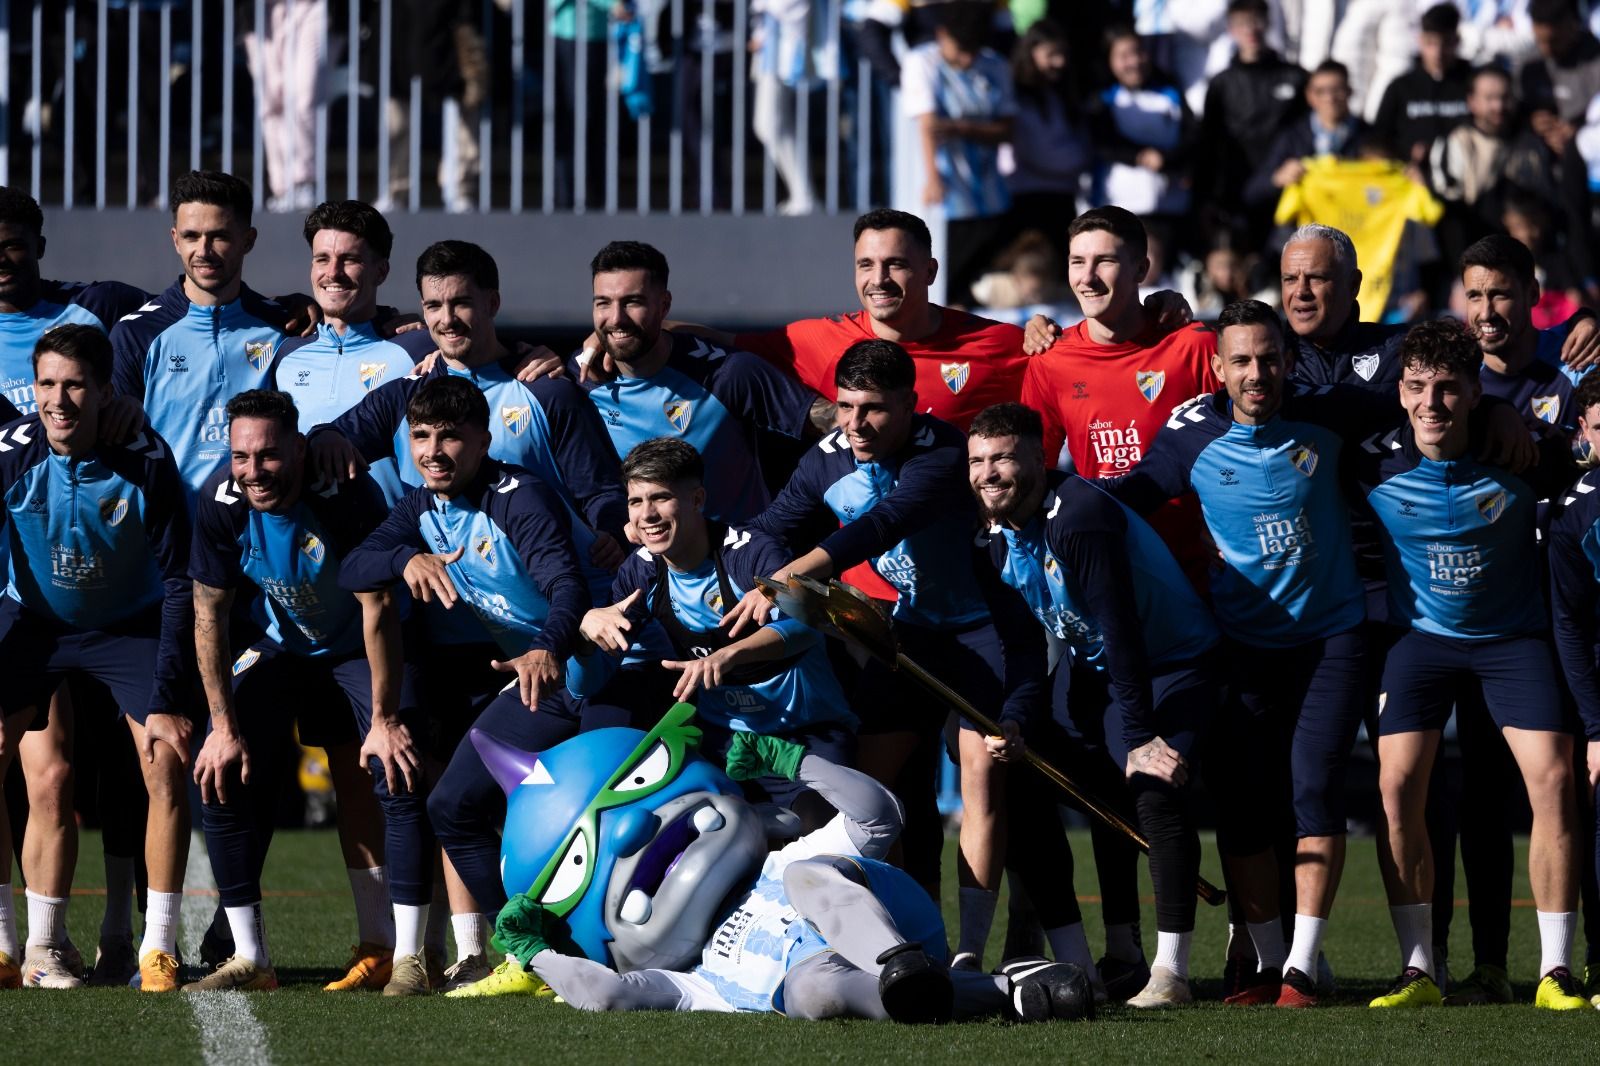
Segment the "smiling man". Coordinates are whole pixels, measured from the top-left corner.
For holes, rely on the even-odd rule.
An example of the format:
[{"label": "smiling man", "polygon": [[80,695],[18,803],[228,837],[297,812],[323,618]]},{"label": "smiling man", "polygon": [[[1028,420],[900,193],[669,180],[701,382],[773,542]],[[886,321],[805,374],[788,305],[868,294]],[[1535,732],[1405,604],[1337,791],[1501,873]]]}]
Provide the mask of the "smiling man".
[{"label": "smiling man", "polygon": [[[915,363],[900,344],[876,339],[851,344],[834,369],[838,427],[806,452],[786,486],[749,528],[785,541],[790,559],[772,575],[781,582],[790,573],[826,580],[864,562],[897,593],[890,615],[903,648],[981,709],[997,714],[1001,701],[999,646],[972,572],[966,548],[977,508],[964,483],[965,443],[958,429],[921,412]],[[886,665],[870,663],[851,699],[862,712],[860,765],[895,790],[908,807],[905,869],[937,897],[942,831],[934,801],[934,771],[947,710],[928,707],[927,698]],[[997,846],[998,817],[988,773],[991,763],[979,733],[963,728],[959,745],[964,772],[961,880],[964,890],[987,893],[980,902],[965,892],[960,954],[981,954],[993,912],[1002,855]],[[722,618],[731,638],[766,621],[772,604],[759,592],[752,592]],[[819,542],[809,540],[819,517],[841,525]]]},{"label": "smiling man", "polygon": [[[41,411],[1,428],[0,485],[8,513],[12,585],[0,604],[0,665],[10,682],[0,704],[7,736],[43,727],[50,696],[71,672],[86,675],[108,686],[136,744],[149,800],[145,854],[150,879],[145,934],[139,953],[140,986],[151,993],[176,988],[176,937],[189,835],[186,775],[191,725],[181,643],[191,620],[187,562],[190,528],[183,484],[167,443],[147,428],[122,447],[101,438],[101,416],[112,397],[112,345],[97,326],[70,323],[45,334],[35,350],[35,391]],[[80,982],[64,959],[65,899],[41,928],[30,928],[30,950],[21,967],[22,983],[35,987],[75,987]],[[0,984],[15,983],[15,927],[6,928],[9,907],[0,927]],[[8,742],[0,753],[0,764],[8,764],[14,750]],[[4,864],[10,866],[10,839],[6,839]]]},{"label": "smiling man", "polygon": [[[1178,405],[1219,387],[1211,366],[1217,336],[1204,326],[1192,325],[1165,333],[1139,300],[1139,286],[1149,268],[1146,231],[1137,216],[1113,205],[1082,213],[1069,227],[1068,279],[1086,320],[1066,330],[1049,350],[1029,361],[1020,399],[1043,417],[1045,458],[1054,466],[1065,442],[1071,468],[1087,478],[1115,477],[1135,467]],[[1151,516],[1151,522],[1192,580],[1203,589],[1209,553],[1201,538],[1199,512],[1191,500],[1178,500]]]},{"label": "smiling man", "polygon": [[[601,690],[624,654],[639,652],[639,634],[653,622],[663,630],[675,657],[661,664],[677,676],[673,699],[694,702],[707,734],[703,752],[723,756],[737,731],[781,736],[841,766],[855,763],[855,718],[833,673],[821,633],[773,610],[758,629],[734,639],[721,624],[722,616],[755,586],[755,578],[779,569],[789,559],[782,546],[767,536],[708,520],[703,457],[685,441],[665,436],[639,443],[623,461],[630,520],[643,546],[619,570],[609,606],[589,610],[580,628],[590,648],[569,663],[568,684],[580,698]],[[824,824],[834,812],[813,793],[779,777],[764,777],[755,782],[773,800],[797,812],[808,830]]]},{"label": "smiling man", "polygon": [[[403,582],[414,599],[452,616],[468,615],[486,638],[474,644],[427,648],[422,664],[424,703],[452,751],[437,752],[449,761],[426,801],[430,822],[470,900],[452,893],[461,968],[453,977],[463,984],[487,976],[482,914],[496,914],[506,899],[499,875],[499,825],[504,815],[504,796],[465,734],[471,726],[521,750],[540,751],[578,731],[578,710],[562,684],[564,662],[576,649],[579,622],[590,604],[571,539],[566,511],[548,485],[535,473],[492,459],[489,407],[481,389],[465,377],[440,374],[418,387],[407,403],[408,451],[423,485],[406,495],[377,529],[345,557],[339,578],[341,587],[358,593],[389,589]],[[383,635],[384,654],[393,662],[401,659],[400,635],[391,629]]]},{"label": "smiling man", "polygon": [[[383,384],[401,378],[436,348],[429,333],[418,329],[387,337],[380,333],[378,291],[389,275],[393,235],[384,217],[372,206],[354,200],[322,203],[306,217],[303,232],[311,253],[310,288],[323,317],[313,336],[289,338],[280,348],[271,371],[271,386],[289,393],[295,400],[303,433],[339,417]],[[369,470],[391,504],[405,492],[394,457],[375,460]]]},{"label": "smiling man", "polygon": [[[639,242],[621,241],[605,245],[591,261],[593,327],[618,376],[604,382],[585,378],[584,383],[620,457],[644,441],[670,433],[690,443],[706,461],[706,516],[715,521],[738,524],[755,516],[771,501],[758,456],[757,431],[765,430],[795,439],[815,439],[819,434],[809,418],[819,418],[823,428],[832,429],[832,406],[804,386],[749,352],[722,349],[687,333],[670,333],[663,328],[672,303],[667,258],[655,248]],[[574,380],[582,377],[575,359],[569,367]]]},{"label": "smiling man", "polygon": [[1571,481],[1574,472],[1565,439],[1546,440],[1540,466],[1518,477],[1479,462],[1470,454],[1471,413],[1484,395],[1478,381],[1480,354],[1474,334],[1456,322],[1440,321],[1416,325],[1405,337],[1399,393],[1408,423],[1368,445],[1354,473],[1383,533],[1389,569],[1390,619],[1408,630],[1388,652],[1380,699],[1378,754],[1387,846],[1379,851],[1404,967],[1390,992],[1371,1001],[1375,1008],[1421,1006],[1440,1002],[1432,946],[1433,867],[1425,816],[1430,770],[1458,689],[1481,687],[1483,702],[1522,773],[1533,817],[1528,870],[1537,910],[1541,957],[1535,1006],[1560,1010],[1588,1009],[1589,1003],[1568,967],[1578,918],[1572,737],[1565,726],[1561,688],[1549,639],[1535,541],[1535,504]]},{"label": "smiling man", "polygon": [[230,174],[194,170],[179,177],[172,187],[173,223],[170,237],[183,269],[183,277],[116,325],[110,336],[116,356],[115,391],[140,402],[152,425],[168,442],[189,489],[191,505],[201,486],[228,454],[225,402],[234,394],[266,385],[288,314],[283,307],[251,290],[243,281],[244,260],[255,245],[256,231],[251,224],[252,194],[248,184]]},{"label": "smiling man", "polygon": [[[423,809],[422,769],[410,735],[419,726],[410,672],[386,656],[381,634],[399,622],[395,603],[383,592],[346,593],[338,585],[341,560],[383,520],[387,508],[377,484],[367,476],[314,489],[308,484],[304,445],[293,400],[284,392],[256,389],[229,400],[230,464],[209,479],[198,503],[190,573],[194,581],[196,651],[211,718],[206,739],[196,761],[207,847],[235,950],[218,969],[186,989],[276,988],[261,910],[261,871],[272,836],[270,816],[282,781],[282,759],[291,720],[302,743],[328,747],[331,761],[367,765],[371,777],[345,775],[340,806],[353,801],[353,787],[372,789],[381,804],[394,917],[383,942],[364,918],[353,984],[402,995],[428,991],[420,939],[432,893],[433,839]],[[249,611],[263,635],[234,659],[230,642],[232,605],[239,588],[255,587]]]},{"label": "smiling man", "polygon": [[[1149,842],[1158,924],[1158,951],[1144,986],[1125,998],[1134,1008],[1159,1008],[1192,1002],[1188,976],[1189,946],[1194,926],[1200,845],[1188,795],[1220,689],[1212,651],[1219,639],[1215,623],[1151,527],[1097,486],[1076,475],[1046,470],[1039,416],[1021,404],[1002,404],[980,413],[968,435],[968,478],[989,526],[976,540],[974,565],[1004,647],[1006,702],[1000,721],[1006,738],[985,741],[996,759],[1014,759],[1019,736],[1036,749],[1077,753],[1073,771],[1084,784],[1131,807]],[[1072,865],[1054,799],[1034,775],[1008,774],[1010,821],[1017,847],[1006,863],[1020,873],[1053,943],[1071,941],[1078,955],[1064,960],[1091,967],[1075,899],[1055,882]],[[1071,646],[1051,680],[1046,634]]]}]

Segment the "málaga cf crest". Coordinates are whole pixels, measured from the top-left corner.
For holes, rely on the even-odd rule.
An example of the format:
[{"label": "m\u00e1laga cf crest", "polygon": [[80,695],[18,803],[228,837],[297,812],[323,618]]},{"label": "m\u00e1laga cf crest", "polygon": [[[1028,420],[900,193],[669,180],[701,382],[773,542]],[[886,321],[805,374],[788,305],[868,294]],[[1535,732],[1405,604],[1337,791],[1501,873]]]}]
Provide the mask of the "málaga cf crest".
[{"label": "m\u00e1laga cf crest", "polygon": [[664,402],[663,409],[665,416],[671,426],[680,434],[686,432],[692,417],[692,405],[688,400],[674,399]]},{"label": "m\u00e1laga cf crest", "polygon": [[1308,444],[1296,445],[1291,451],[1289,458],[1293,467],[1305,476],[1310,477],[1314,474],[1318,463],[1318,455],[1314,446]]},{"label": "m\u00e1laga cf crest", "polygon": [[476,553],[487,563],[492,566],[495,561],[492,538],[488,536],[483,536],[475,546]]},{"label": "m\u00e1laga cf crest", "polygon": [[1143,397],[1149,402],[1153,403],[1163,390],[1165,381],[1165,371],[1135,371],[1136,386]]},{"label": "m\u00e1laga cf crest", "polygon": [[1476,500],[1476,506],[1479,513],[1487,523],[1493,524],[1502,514],[1506,506],[1507,498],[1504,489],[1480,496]]},{"label": "m\u00e1laga cf crest", "polygon": [[940,371],[942,380],[953,394],[959,394],[969,381],[970,377],[970,362],[960,363],[940,363]]},{"label": "m\u00e1laga cf crest", "polygon": [[1561,406],[1561,397],[1557,394],[1541,396],[1535,396],[1531,398],[1530,403],[1531,410],[1537,418],[1549,424],[1555,424],[1559,417]]},{"label": "m\u00e1laga cf crest", "polygon": [[515,436],[520,436],[527,428],[531,419],[531,411],[528,405],[510,407],[502,407],[501,414],[502,421],[509,432]]},{"label": "m\u00e1laga cf crest", "polygon": [[272,351],[273,346],[271,341],[261,341],[257,342],[247,341],[245,345],[245,354],[250,366],[257,371],[264,369]]},{"label": "m\u00e1laga cf crest", "polygon": [[128,512],[129,503],[126,497],[108,498],[100,503],[100,509],[103,520],[110,526],[115,527],[123,521]]},{"label": "m\u00e1laga cf crest", "polygon": [[320,564],[325,556],[325,547],[318,537],[311,533],[307,533],[300,549],[313,564]]},{"label": "m\u00e1laga cf crest", "polygon": [[379,383],[385,376],[388,368],[386,363],[378,362],[362,362],[359,366],[359,376],[361,385],[365,391],[369,391]]}]

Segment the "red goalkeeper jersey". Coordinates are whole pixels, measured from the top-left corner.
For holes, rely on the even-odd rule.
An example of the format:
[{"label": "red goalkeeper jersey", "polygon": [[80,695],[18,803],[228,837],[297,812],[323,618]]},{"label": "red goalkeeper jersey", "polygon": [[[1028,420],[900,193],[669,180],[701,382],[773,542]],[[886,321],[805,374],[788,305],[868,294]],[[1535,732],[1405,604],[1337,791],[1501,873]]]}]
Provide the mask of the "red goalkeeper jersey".
[{"label": "red goalkeeper jersey", "polygon": [[[978,412],[995,403],[1021,399],[1024,372],[1031,361],[1022,351],[1023,331],[1018,327],[985,319],[954,309],[944,308],[938,329],[931,336],[901,344],[916,364],[918,409],[966,430]],[[830,400],[835,396],[834,371],[840,357],[851,344],[875,337],[865,310],[844,315],[798,321],[778,330],[737,335],[734,347],[753,352],[796,376],[800,381]]]},{"label": "red goalkeeper jersey", "polygon": [[[1029,361],[1021,399],[1042,415],[1047,460],[1054,461],[1065,442],[1077,472],[1090,479],[1122,475],[1139,462],[1176,407],[1194,396],[1221,388],[1211,368],[1211,358],[1216,349],[1216,335],[1199,323],[1159,336],[1146,335],[1125,343],[1099,344],[1090,339],[1085,322],[1064,331],[1049,351]],[[1190,495],[1148,517],[1195,583],[1203,589],[1211,554],[1201,533],[1199,508]]]}]

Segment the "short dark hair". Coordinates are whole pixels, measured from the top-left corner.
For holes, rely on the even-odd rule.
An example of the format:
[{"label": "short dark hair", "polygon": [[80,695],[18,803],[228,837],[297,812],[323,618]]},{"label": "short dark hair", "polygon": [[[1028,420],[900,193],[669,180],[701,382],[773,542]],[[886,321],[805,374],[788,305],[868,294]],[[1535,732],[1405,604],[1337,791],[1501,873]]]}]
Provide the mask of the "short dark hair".
[{"label": "short dark hair", "polygon": [[1133,24],[1125,22],[1114,22],[1106,27],[1101,38],[1101,47],[1108,55],[1114,43],[1125,38],[1131,38],[1143,42]]},{"label": "short dark hair", "polygon": [[1437,319],[1421,322],[1411,327],[1403,337],[1400,348],[1401,365],[1404,370],[1412,370],[1453,373],[1474,381],[1478,379],[1483,357],[1476,337],[1464,323],[1453,319]]},{"label": "short dark hair", "polygon": [[669,278],[669,267],[665,255],[650,244],[636,241],[613,241],[604,246],[591,261],[591,277],[604,273],[634,270],[644,270],[650,282],[663,288],[667,287]]},{"label": "short dark hair", "polygon": [[1094,231],[1109,232],[1123,242],[1138,260],[1148,256],[1148,233],[1143,223],[1137,216],[1123,208],[1110,205],[1091,209],[1077,216],[1070,224],[1067,231],[1068,244],[1082,233]]},{"label": "short dark hair", "polygon": [[44,353],[54,353],[86,364],[96,384],[105,385],[111,382],[113,370],[113,351],[108,335],[97,326],[79,323],[60,325],[48,331],[36,342],[32,354],[32,364],[36,373],[39,360]]},{"label": "short dark hair", "polygon": [[875,338],[855,342],[846,349],[836,366],[834,377],[836,388],[857,391],[875,391],[886,392],[914,388],[916,380],[915,364],[903,347],[896,342]]},{"label": "short dark hair", "polygon": [[1031,441],[1042,446],[1043,430],[1042,418],[1038,412],[1022,403],[1014,402],[1002,402],[983,409],[973,420],[967,435],[985,438],[1012,436]]},{"label": "short dark hair", "polygon": [[642,442],[631,449],[623,460],[621,468],[624,485],[636,481],[669,486],[685,482],[704,483],[704,462],[698,450],[679,437],[656,437]]},{"label": "short dark hair", "polygon": [[865,212],[856,219],[853,229],[853,242],[858,241],[864,231],[899,230],[908,234],[925,254],[932,255],[932,237],[926,222],[916,215],[896,209],[880,208]]},{"label": "short dark hair", "polygon": [[229,399],[226,405],[226,411],[229,421],[251,417],[276,421],[282,429],[291,434],[299,432],[299,413],[292,396],[285,392],[272,389],[255,389],[242,392]]},{"label": "short dark hair", "polygon": [[450,424],[470,424],[487,432],[489,428],[489,409],[486,399],[478,387],[464,378],[446,375],[430,379],[414,393],[407,404],[406,416],[411,425],[436,426]]},{"label": "short dark hair", "polygon": [[1225,328],[1237,326],[1258,325],[1265,326],[1282,348],[1284,340],[1282,323],[1277,313],[1266,303],[1253,299],[1235,300],[1225,306],[1219,315],[1215,327],[1219,340]]},{"label": "short dark hair", "polygon": [[420,294],[422,278],[427,277],[467,276],[482,290],[499,291],[498,268],[492,256],[479,245],[459,240],[443,240],[428,246],[418,257],[416,268],[416,283]]},{"label": "short dark hair", "polygon": [[1486,268],[1511,277],[1524,287],[1533,284],[1536,279],[1535,259],[1531,251],[1519,241],[1506,234],[1491,234],[1478,240],[1463,251],[1459,261],[1459,273],[1464,275],[1467,269],[1474,267]]},{"label": "short dark hair", "polygon": [[1477,83],[1480,79],[1487,77],[1494,77],[1503,80],[1509,87],[1515,85],[1510,72],[1500,65],[1492,63],[1487,63],[1474,68],[1469,79],[1469,91],[1475,91]]},{"label": "short dark hair", "polygon": [[985,4],[962,3],[950,3],[941,5],[935,29],[942,29],[965,51],[976,52],[987,44],[993,32],[993,8]]},{"label": "short dark hair", "polygon": [[349,233],[362,239],[381,259],[388,259],[393,249],[393,234],[382,213],[369,204],[355,200],[322,202],[309,213],[305,220],[303,231],[308,246],[312,243],[317,233],[325,228]]},{"label": "short dark hair", "polygon": [[1575,0],[1530,0],[1528,7],[1528,15],[1531,22],[1547,25],[1553,25],[1571,19],[1580,18]]},{"label": "short dark hair", "polygon": [[1420,32],[1444,36],[1453,35],[1458,32],[1460,21],[1460,11],[1453,3],[1441,2],[1430,7],[1420,16]]},{"label": "short dark hair", "polygon": [[9,186],[0,186],[0,224],[17,224],[30,228],[35,235],[42,235],[43,219],[42,210],[35,199],[17,187]]},{"label": "short dark hair", "polygon": [[236,176],[222,171],[192,170],[178,176],[173,182],[169,198],[174,217],[181,206],[187,203],[200,203],[229,208],[236,220],[246,226],[250,225],[253,211],[253,194],[249,184]]},{"label": "short dark hair", "polygon": [[1327,59],[1318,64],[1310,73],[1308,80],[1322,74],[1335,74],[1342,78],[1348,87],[1350,80],[1349,68],[1341,62],[1331,59]]},{"label": "short dark hair", "polygon": [[1270,11],[1266,0],[1230,0],[1226,9],[1226,16],[1230,17],[1236,14],[1252,14],[1265,18],[1269,17]]},{"label": "short dark hair", "polygon": [[1600,403],[1600,374],[1591,373],[1584,376],[1573,389],[1572,400],[1575,416],[1584,416],[1590,408]]}]

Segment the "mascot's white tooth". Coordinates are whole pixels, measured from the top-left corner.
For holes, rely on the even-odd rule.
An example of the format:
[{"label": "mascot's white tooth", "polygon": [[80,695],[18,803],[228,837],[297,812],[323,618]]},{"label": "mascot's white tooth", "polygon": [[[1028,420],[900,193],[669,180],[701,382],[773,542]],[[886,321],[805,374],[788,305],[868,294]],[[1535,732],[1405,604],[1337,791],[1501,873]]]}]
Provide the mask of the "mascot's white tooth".
[{"label": "mascot's white tooth", "polygon": [[640,889],[633,889],[625,899],[620,911],[619,917],[624,921],[634,924],[642,924],[648,920],[652,911],[652,901],[650,896]]},{"label": "mascot's white tooth", "polygon": [[724,824],[725,819],[714,807],[706,806],[696,811],[691,822],[699,833],[709,833],[721,828]]}]

